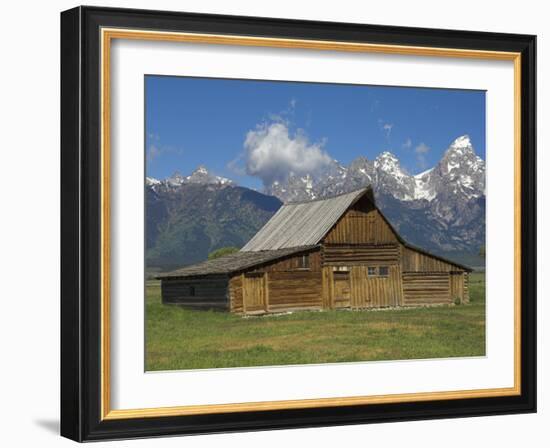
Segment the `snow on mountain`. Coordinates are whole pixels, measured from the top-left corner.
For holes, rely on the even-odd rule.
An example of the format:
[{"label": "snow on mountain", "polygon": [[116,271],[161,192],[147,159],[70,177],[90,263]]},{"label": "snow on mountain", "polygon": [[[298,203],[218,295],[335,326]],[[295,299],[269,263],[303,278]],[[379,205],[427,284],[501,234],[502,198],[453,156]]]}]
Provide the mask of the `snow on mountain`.
[{"label": "snow on mountain", "polygon": [[414,190],[414,200],[420,200],[424,199],[430,201],[434,199],[436,195],[436,192],[432,185],[430,181],[431,177],[430,175],[433,170],[433,168],[425,171],[414,176],[415,185]]},{"label": "snow on mountain", "polygon": [[150,177],[146,177],[146,185],[149,186],[157,185],[161,184],[161,181],[155,178]]},{"label": "snow on mountain", "polygon": [[190,176],[185,177],[185,183],[211,184],[215,184],[226,185],[234,183],[229,179],[220,176],[216,176],[210,173],[207,168],[202,165],[195,169]]},{"label": "snow on mountain", "polygon": [[156,190],[160,188],[169,189],[174,189],[186,184],[192,184],[215,185],[221,186],[234,185],[233,181],[227,178],[211,174],[206,167],[202,166],[197,167],[189,176],[183,176],[179,171],[175,171],[172,175],[163,180],[159,180],[151,177],[146,177],[146,184]]},{"label": "snow on mountain", "polygon": [[172,175],[164,180],[164,181],[168,186],[172,187],[176,187],[181,185],[184,183],[185,179],[179,171],[175,171]]},{"label": "snow on mountain", "polygon": [[431,176],[430,182],[436,191],[444,191],[470,199],[478,198],[485,195],[485,163],[480,157],[476,155],[468,134],[458,138],[449,146],[440,162],[435,166]]},{"label": "snow on mountain", "polygon": [[405,201],[413,200],[415,196],[416,183],[413,177],[407,174],[401,167],[399,161],[396,156],[387,151],[380,154],[374,161],[374,167],[376,171],[376,179],[375,184],[386,191],[391,192],[393,196],[397,199]]},{"label": "snow on mountain", "polygon": [[364,157],[358,157],[347,168],[334,160],[323,172],[298,176],[291,172],[286,181],[277,181],[266,187],[266,192],[275,196],[284,201],[308,200],[346,192],[371,184],[376,191],[390,195],[399,201],[433,201],[440,193],[444,196],[448,193],[473,199],[483,196],[485,188],[485,165],[483,160],[476,155],[468,135],[463,135],[451,143],[440,162],[436,166],[416,175],[410,175],[401,166],[398,158],[389,151],[382,152],[373,162]]},{"label": "snow on mountain", "polygon": [[[476,254],[485,239],[485,163],[476,153],[468,135],[463,135],[453,141],[435,166],[419,174],[410,174],[401,166],[398,158],[389,151],[382,152],[373,160],[360,156],[346,166],[333,159],[322,171],[313,173],[290,173],[285,180],[279,179],[264,188],[264,194],[274,196],[284,202],[307,201],[352,191],[369,185],[373,187],[379,206],[405,238],[416,244],[442,253],[446,251],[463,251]],[[161,194],[183,192],[185,184],[204,185],[211,191],[236,186],[231,180],[211,174],[206,167],[200,166],[187,177],[178,172],[163,180],[146,177],[146,184],[153,192]]]},{"label": "snow on mountain", "polygon": [[266,193],[279,198],[285,197],[287,201],[296,201],[313,200],[318,197],[312,176],[308,174],[301,176],[291,172],[285,182],[274,181],[272,185],[268,188],[266,188]]}]

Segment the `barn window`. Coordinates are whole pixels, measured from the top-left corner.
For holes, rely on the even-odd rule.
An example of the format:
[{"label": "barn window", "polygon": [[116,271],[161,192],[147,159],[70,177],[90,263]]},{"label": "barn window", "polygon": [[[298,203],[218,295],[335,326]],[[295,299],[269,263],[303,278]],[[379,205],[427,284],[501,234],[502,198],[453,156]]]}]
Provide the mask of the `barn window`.
[{"label": "barn window", "polygon": [[379,269],[379,275],[382,277],[388,277],[389,273],[389,268],[386,266],[380,266]]},{"label": "barn window", "polygon": [[195,286],[190,286],[189,289],[189,296],[194,297],[195,295]]},{"label": "barn window", "polygon": [[309,255],[305,254],[307,255],[302,255],[300,259],[299,260],[299,267],[303,269],[308,269],[310,268],[310,264]]},{"label": "barn window", "polygon": [[377,270],[376,267],[368,267],[368,275],[369,277],[374,276],[378,275],[377,274]]}]

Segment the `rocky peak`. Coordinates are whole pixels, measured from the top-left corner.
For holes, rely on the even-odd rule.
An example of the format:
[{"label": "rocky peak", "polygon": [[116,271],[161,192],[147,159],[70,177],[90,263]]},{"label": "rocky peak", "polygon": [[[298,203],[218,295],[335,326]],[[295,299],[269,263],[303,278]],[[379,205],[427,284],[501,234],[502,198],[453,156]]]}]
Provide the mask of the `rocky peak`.
[{"label": "rocky peak", "polygon": [[462,150],[473,151],[473,148],[469,135],[465,134],[457,138],[452,142],[447,151],[447,152],[452,151],[458,151]]},{"label": "rocky peak", "polygon": [[148,186],[152,186],[161,184],[161,181],[155,178],[151,177],[146,177],[146,185]]},{"label": "rocky peak", "polygon": [[224,178],[217,176],[211,174],[205,166],[200,165],[188,176],[184,179],[188,183],[203,184],[221,184],[230,183],[229,179]]},{"label": "rocky peak", "polygon": [[185,179],[180,172],[176,170],[171,176],[165,179],[166,184],[173,187],[182,185],[184,183]]},{"label": "rocky peak", "polygon": [[433,170],[432,178],[432,183],[437,184],[438,189],[442,189],[450,193],[457,195],[464,195],[469,198],[479,197],[484,194],[485,186],[485,162],[476,154],[472,144],[468,135],[464,135],[453,141],[445,153],[443,157]]},{"label": "rocky peak", "polygon": [[374,169],[374,163],[370,161],[365,157],[359,156],[350,163],[349,168],[349,172],[353,175],[357,175],[372,176]]},{"label": "rocky peak", "polygon": [[414,178],[406,173],[401,167],[398,158],[390,152],[386,151],[378,156],[374,161],[375,175],[375,190],[380,190],[391,193],[396,199],[403,200],[412,200],[415,196],[415,183]]},{"label": "rocky peak", "polygon": [[400,164],[398,159],[395,155],[388,151],[384,151],[375,158],[374,164],[375,168],[390,172],[395,170],[396,168],[400,168]]},{"label": "rocky peak", "polygon": [[297,176],[291,174],[287,180],[281,180],[265,189],[267,193],[275,195],[283,201],[296,200],[305,200],[348,192],[371,184],[376,192],[391,196],[400,201],[421,201],[430,203],[439,197],[445,201],[453,201],[460,197],[466,201],[483,196],[485,187],[485,168],[484,161],[476,155],[470,137],[463,134],[451,143],[436,166],[417,175],[410,175],[401,167],[399,159],[389,151],[381,152],[373,162],[362,156],[356,158],[346,167],[334,160],[321,173]]}]

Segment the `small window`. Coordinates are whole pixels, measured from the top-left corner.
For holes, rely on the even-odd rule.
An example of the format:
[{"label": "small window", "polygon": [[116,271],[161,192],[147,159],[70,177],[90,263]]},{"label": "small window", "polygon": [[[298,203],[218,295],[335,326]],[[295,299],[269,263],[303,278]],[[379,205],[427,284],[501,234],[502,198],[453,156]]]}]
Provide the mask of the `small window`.
[{"label": "small window", "polygon": [[190,286],[189,289],[189,296],[194,297],[195,295],[195,286]]},{"label": "small window", "polygon": [[369,277],[376,276],[377,274],[377,272],[376,267],[368,267],[368,275]]},{"label": "small window", "polygon": [[386,266],[383,266],[379,267],[379,275],[382,277],[388,277],[389,275],[389,268]]},{"label": "small window", "polygon": [[299,261],[299,268],[305,269],[309,269],[310,268],[310,264],[309,255],[302,255],[302,256]]}]

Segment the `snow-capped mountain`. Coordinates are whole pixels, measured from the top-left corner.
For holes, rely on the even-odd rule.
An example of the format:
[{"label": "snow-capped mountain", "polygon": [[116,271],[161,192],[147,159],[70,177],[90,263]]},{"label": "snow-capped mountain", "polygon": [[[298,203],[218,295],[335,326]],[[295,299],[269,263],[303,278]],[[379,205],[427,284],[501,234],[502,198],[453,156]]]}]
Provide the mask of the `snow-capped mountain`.
[{"label": "snow-capped mountain", "polygon": [[183,176],[179,171],[175,171],[171,176],[163,180],[159,180],[151,177],[146,177],[146,185],[152,187],[153,189],[162,188],[176,188],[186,184],[193,184],[212,185],[225,186],[235,184],[230,179],[223,177],[214,175],[209,172],[207,168],[201,165],[194,170],[189,176]]},{"label": "snow-capped mountain", "polygon": [[309,174],[299,176],[291,172],[285,182],[276,181],[266,188],[267,192],[286,202],[297,200],[307,200],[346,192],[371,184],[376,192],[389,195],[400,201],[434,201],[439,195],[447,196],[451,194],[467,199],[479,198],[484,195],[485,185],[485,168],[484,161],[476,155],[469,137],[465,135],[458,138],[449,146],[440,162],[435,167],[416,175],[410,175],[401,166],[397,156],[387,151],[381,153],[375,160],[371,161],[364,157],[358,157],[347,168],[335,161],[323,172],[316,176]]},{"label": "snow-capped mountain", "polygon": [[[373,161],[363,157],[358,157],[346,167],[334,159],[323,171],[312,174],[302,174],[290,173],[285,181],[277,181],[265,188],[264,194],[277,198],[283,202],[312,200],[347,192],[369,185],[373,185],[378,205],[387,217],[407,241],[442,255],[453,256],[462,254],[466,263],[473,259],[475,264],[481,264],[482,260],[474,258],[485,241],[485,163],[476,153],[469,137],[465,135],[453,141],[435,166],[419,174],[412,175],[402,168],[397,157],[388,151],[380,153]],[[211,174],[205,166],[200,166],[187,177],[178,172],[163,180],[145,178],[152,204],[163,204],[186,199],[192,189],[194,194],[207,196],[224,192],[224,198],[234,190],[245,190],[252,194],[251,190],[238,186],[229,179]]]},{"label": "snow-capped mountain", "polygon": [[388,151],[382,153],[372,161],[360,156],[347,167],[335,161],[323,172],[316,176],[291,174],[286,182],[277,182],[266,188],[266,192],[279,198],[284,202],[310,200],[347,192],[369,185],[373,186],[380,207],[409,241],[436,251],[460,251],[475,253],[485,241],[485,163],[476,153],[468,135],[463,135],[451,143],[438,163],[434,167],[413,176],[402,168],[397,157]]}]

